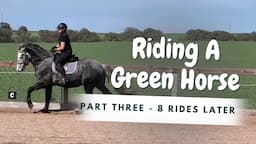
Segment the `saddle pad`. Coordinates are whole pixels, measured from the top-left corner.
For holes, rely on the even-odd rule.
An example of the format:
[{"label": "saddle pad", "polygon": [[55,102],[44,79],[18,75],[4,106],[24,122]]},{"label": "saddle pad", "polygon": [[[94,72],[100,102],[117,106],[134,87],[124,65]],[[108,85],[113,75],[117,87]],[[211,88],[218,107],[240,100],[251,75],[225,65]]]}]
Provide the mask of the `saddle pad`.
[{"label": "saddle pad", "polygon": [[[67,63],[64,65],[64,69],[66,74],[72,74],[76,71],[77,67],[77,61],[75,62]],[[52,71],[55,73],[60,73],[58,72],[57,71],[55,67],[55,63],[52,63]]]}]

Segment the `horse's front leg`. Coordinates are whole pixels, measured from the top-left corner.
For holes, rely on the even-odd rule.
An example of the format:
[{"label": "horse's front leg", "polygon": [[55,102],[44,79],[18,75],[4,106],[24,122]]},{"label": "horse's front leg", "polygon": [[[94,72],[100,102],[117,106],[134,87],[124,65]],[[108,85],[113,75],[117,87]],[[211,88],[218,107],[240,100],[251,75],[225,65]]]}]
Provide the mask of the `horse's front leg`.
[{"label": "horse's front leg", "polygon": [[28,88],[27,93],[27,103],[29,108],[32,109],[33,108],[33,104],[31,100],[31,93],[36,90],[38,90],[44,88],[42,84],[43,83],[36,82],[38,83],[36,83],[30,87]]}]

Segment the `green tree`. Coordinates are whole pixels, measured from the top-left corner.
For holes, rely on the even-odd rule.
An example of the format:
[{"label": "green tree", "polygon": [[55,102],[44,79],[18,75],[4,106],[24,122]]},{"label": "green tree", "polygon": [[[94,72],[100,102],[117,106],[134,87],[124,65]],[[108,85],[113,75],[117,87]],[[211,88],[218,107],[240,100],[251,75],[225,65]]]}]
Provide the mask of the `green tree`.
[{"label": "green tree", "polygon": [[253,40],[253,34],[245,33],[241,33],[236,35],[238,36],[236,37],[238,41],[249,41]]},{"label": "green tree", "polygon": [[122,34],[122,39],[125,40],[131,40],[136,37],[145,35],[143,33],[143,32],[136,28],[131,27],[127,27]]},{"label": "green tree", "polygon": [[12,30],[12,29],[9,23],[5,22],[1,22],[0,24],[0,28],[3,29],[7,29]]},{"label": "green tree", "polygon": [[56,31],[42,30],[41,29],[38,33],[40,38],[40,41],[45,42],[51,43],[52,42],[56,42],[57,40],[58,35]]},{"label": "green tree", "polygon": [[3,22],[1,23],[0,24],[0,42],[13,42],[12,36],[13,34],[12,28],[11,28],[10,24],[6,23],[7,22]]},{"label": "green tree", "polygon": [[104,39],[106,41],[120,41],[121,39],[120,34],[116,33],[114,33],[110,32],[110,33],[105,34]]},{"label": "green tree", "polygon": [[204,30],[197,29],[195,30],[191,30],[187,31],[185,36],[186,40],[197,41],[207,41],[213,38],[214,38],[214,34],[211,32]]},{"label": "green tree", "polygon": [[235,40],[235,39],[234,35],[224,31],[214,31],[213,34],[215,39],[222,41],[226,41]]},{"label": "green tree", "polygon": [[161,37],[161,36],[165,35],[159,30],[151,28],[148,28],[144,30],[144,36],[148,38],[151,38],[155,41],[159,41]]},{"label": "green tree", "polygon": [[71,41],[74,42],[78,42],[79,40],[79,31],[72,30],[68,30],[68,33]]},{"label": "green tree", "polygon": [[96,34],[98,33],[92,32],[91,32],[87,29],[86,28],[82,28],[79,32],[78,37],[78,41],[85,42],[96,42],[100,41],[100,37]]},{"label": "green tree", "polygon": [[21,42],[26,43],[31,42],[32,38],[31,34],[28,30],[26,26],[21,26],[18,30],[16,34],[17,34],[17,38],[18,42]]}]

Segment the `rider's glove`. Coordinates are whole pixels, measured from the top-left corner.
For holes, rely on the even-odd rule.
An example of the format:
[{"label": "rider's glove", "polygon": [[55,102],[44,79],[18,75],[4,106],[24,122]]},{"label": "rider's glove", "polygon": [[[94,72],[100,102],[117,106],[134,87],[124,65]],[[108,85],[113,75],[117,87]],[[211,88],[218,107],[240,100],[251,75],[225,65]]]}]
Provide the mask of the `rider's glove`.
[{"label": "rider's glove", "polygon": [[57,46],[53,46],[51,50],[52,53],[55,53],[57,48]]}]

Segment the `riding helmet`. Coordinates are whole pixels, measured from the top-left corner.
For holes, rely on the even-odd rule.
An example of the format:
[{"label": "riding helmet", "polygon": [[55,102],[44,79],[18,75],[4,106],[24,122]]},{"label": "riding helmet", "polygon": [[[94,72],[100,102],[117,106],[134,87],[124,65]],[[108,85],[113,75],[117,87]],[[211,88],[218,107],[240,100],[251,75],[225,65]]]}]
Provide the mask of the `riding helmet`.
[{"label": "riding helmet", "polygon": [[66,30],[67,29],[67,25],[65,23],[61,23],[59,24],[58,24],[57,28],[58,30],[62,29]]}]

